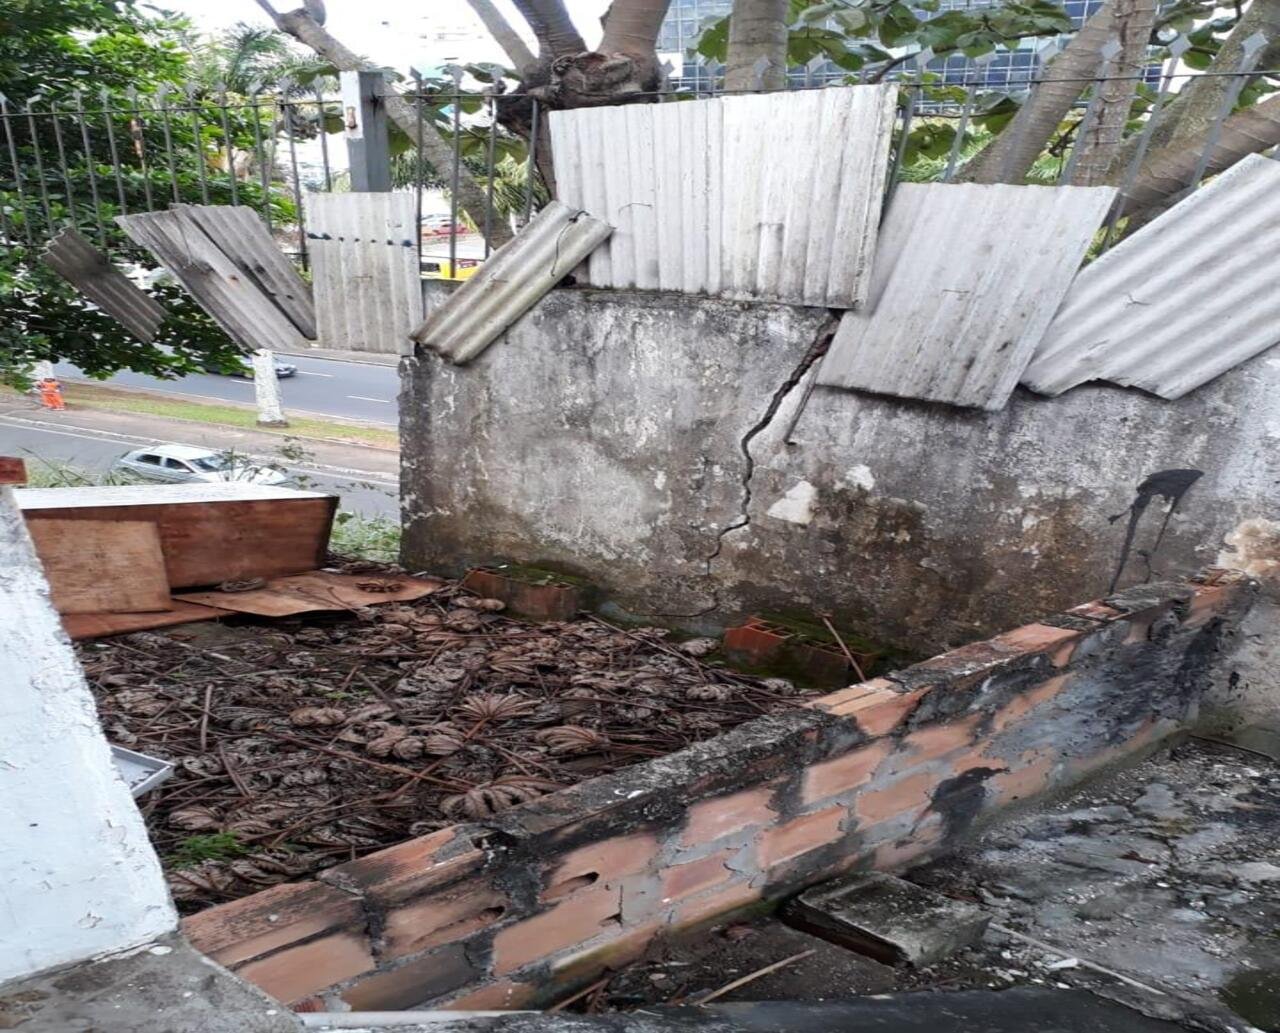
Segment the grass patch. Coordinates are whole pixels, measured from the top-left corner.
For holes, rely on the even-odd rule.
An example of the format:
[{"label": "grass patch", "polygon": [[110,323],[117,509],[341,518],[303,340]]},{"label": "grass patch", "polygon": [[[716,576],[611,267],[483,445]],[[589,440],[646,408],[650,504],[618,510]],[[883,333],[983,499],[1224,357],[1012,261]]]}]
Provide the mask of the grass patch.
[{"label": "grass patch", "polygon": [[257,425],[255,408],[225,403],[205,403],[79,382],[64,383],[63,395],[72,407],[90,410],[125,412],[272,433],[282,436],[300,437],[366,445],[394,450],[399,447],[398,433],[394,430],[308,417],[290,416],[288,428],[270,428]]},{"label": "grass patch", "polygon": [[210,860],[229,860],[245,856],[250,853],[249,848],[239,842],[234,832],[225,831],[217,833],[193,835],[181,841],[167,859],[171,867],[178,868],[191,867]]},{"label": "grass patch", "polygon": [[401,529],[398,521],[381,516],[367,516],[347,511],[341,511],[336,514],[328,548],[335,554],[374,561],[393,563],[398,561],[401,539]]}]

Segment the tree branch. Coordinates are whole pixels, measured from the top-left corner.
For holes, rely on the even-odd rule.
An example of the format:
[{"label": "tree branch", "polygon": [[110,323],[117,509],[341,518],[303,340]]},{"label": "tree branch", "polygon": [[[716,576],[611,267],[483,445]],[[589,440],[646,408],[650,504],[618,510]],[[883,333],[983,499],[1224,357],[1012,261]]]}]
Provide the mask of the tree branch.
[{"label": "tree branch", "polygon": [[521,37],[490,0],[468,0],[471,7],[480,19],[489,33],[503,49],[518,74],[523,78],[537,63],[537,59]]},{"label": "tree branch", "polygon": [[581,53],[587,50],[585,43],[575,27],[561,0],[511,0],[535,34],[540,46],[540,57],[549,59]]},{"label": "tree branch", "polygon": [[[257,0],[258,4],[271,16],[278,29],[307,46],[340,71],[382,71],[380,67],[359,56],[331,35],[302,9],[278,13],[267,0]],[[384,100],[388,117],[417,145],[421,146],[424,159],[441,172],[453,168],[453,149],[427,121],[419,140],[418,119],[416,108],[390,87]],[[468,213],[477,226],[483,226],[487,193],[465,167],[461,171],[457,195],[459,206]],[[511,233],[504,220],[496,219],[491,223],[490,244],[497,246],[510,239]]]},{"label": "tree branch", "polygon": [[[652,61],[658,35],[669,6],[670,0],[613,0],[603,19],[604,35],[599,50],[607,54],[624,54]],[[737,0],[737,5],[741,5],[742,0]]]}]

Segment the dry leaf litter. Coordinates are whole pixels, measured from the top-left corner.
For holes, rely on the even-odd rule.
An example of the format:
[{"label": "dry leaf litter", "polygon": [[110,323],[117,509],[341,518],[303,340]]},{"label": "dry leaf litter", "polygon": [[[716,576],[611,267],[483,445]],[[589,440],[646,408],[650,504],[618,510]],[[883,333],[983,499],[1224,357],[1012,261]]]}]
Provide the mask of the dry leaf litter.
[{"label": "dry leaf litter", "polygon": [[81,653],[109,740],[174,762],[175,776],[140,801],[175,898],[186,913],[255,892],[464,820],[477,820],[550,792],[707,739],[752,718],[793,708],[816,693],[781,678],[750,678],[704,661],[719,644],[710,638],[676,642],[664,628],[619,629],[589,615],[572,621],[534,624],[505,617],[499,600],[476,598],[452,584],[423,600],[292,620],[224,626],[209,645],[190,644],[191,631],[143,632],[83,645]]}]

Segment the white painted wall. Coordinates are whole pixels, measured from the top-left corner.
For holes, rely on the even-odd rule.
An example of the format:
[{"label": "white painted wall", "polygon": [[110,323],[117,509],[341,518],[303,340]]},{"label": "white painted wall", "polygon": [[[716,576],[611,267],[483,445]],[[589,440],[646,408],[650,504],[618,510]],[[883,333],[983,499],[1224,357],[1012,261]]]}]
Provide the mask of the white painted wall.
[{"label": "white painted wall", "polygon": [[130,793],[115,771],[90,691],[49,599],[48,588],[10,488],[0,486],[0,983],[90,956],[143,943],[177,928],[177,920],[155,852]]}]

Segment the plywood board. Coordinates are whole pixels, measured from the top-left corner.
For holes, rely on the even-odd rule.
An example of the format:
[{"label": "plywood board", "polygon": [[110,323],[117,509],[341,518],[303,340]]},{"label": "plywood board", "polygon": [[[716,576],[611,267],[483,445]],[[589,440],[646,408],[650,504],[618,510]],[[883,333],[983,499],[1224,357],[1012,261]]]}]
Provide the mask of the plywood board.
[{"label": "plywood board", "polygon": [[343,574],[324,571],[314,571],[304,574],[272,579],[262,588],[235,592],[213,591],[183,593],[179,599],[234,611],[270,617],[286,616],[307,612],[339,610],[385,603],[410,601],[433,593],[445,585],[441,580],[400,575]]},{"label": "plywood board", "polygon": [[73,520],[49,519],[36,522],[31,528],[31,536],[50,585],[52,602],[59,614],[155,612],[169,608],[170,596],[159,532],[155,522],[128,520]]},{"label": "plywood board", "polygon": [[92,613],[63,615],[61,619],[64,629],[72,640],[91,639],[219,618],[227,615],[227,611],[174,599],[167,610],[148,613]]},{"label": "plywood board", "polygon": [[29,528],[49,519],[74,521],[145,520],[158,525],[169,586],[175,589],[216,585],[225,581],[257,577],[269,578],[313,570],[324,564],[337,497],[310,492],[258,491],[252,486],[215,491],[212,485],[172,486],[129,491],[123,488],[85,489],[53,489],[17,492]]}]

